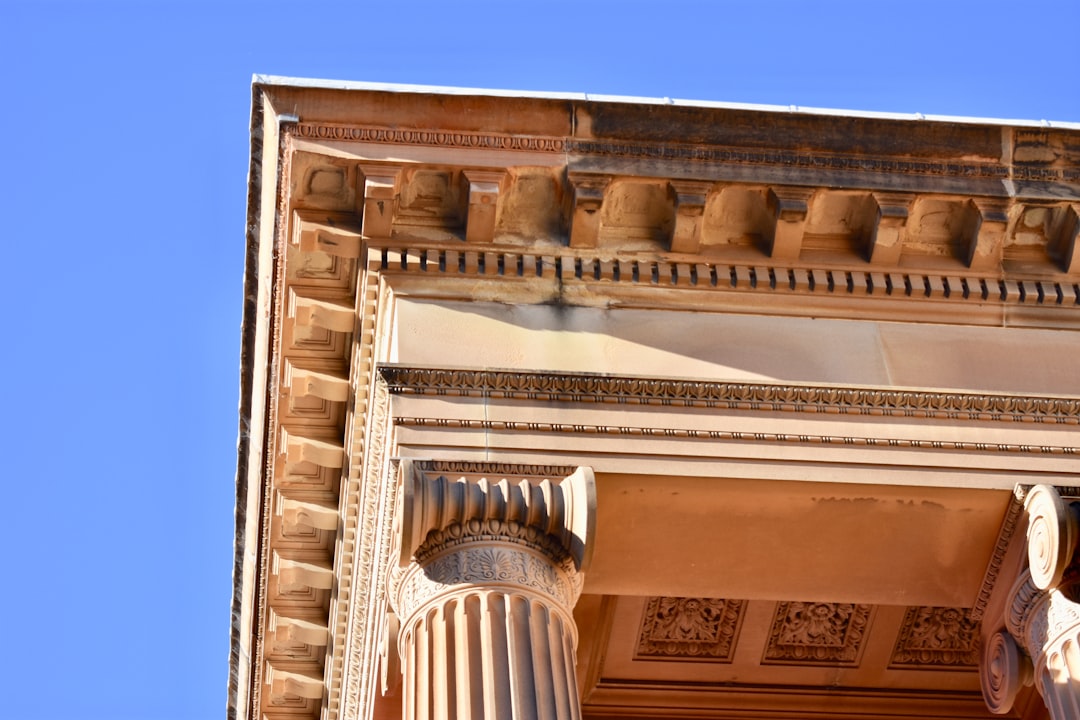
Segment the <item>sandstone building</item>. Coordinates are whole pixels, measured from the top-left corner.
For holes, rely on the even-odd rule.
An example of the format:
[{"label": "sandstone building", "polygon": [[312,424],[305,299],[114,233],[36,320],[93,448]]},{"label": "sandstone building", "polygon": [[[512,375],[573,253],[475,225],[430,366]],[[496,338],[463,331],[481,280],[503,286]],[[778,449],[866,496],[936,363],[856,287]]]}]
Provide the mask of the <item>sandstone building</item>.
[{"label": "sandstone building", "polygon": [[574,95],[538,95],[257,78],[254,82],[229,718],[235,720],[614,718],[906,719],[1080,717],[1080,567],[1076,562],[1080,405],[1080,125],[893,116]]}]

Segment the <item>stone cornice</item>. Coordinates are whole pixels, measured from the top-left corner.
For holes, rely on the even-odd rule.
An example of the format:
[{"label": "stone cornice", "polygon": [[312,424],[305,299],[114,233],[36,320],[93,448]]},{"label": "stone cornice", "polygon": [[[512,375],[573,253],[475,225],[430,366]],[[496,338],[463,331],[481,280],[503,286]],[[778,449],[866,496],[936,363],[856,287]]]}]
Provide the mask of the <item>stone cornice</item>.
[{"label": "stone cornice", "polygon": [[765,412],[793,412],[938,419],[969,421],[1043,423],[1073,425],[1080,423],[1080,398],[885,389],[646,378],[587,374],[484,369],[440,369],[384,364],[377,367],[391,393],[505,398],[526,400],[692,407]]},{"label": "stone cornice", "polygon": [[309,139],[481,150],[543,152],[572,155],[627,158],[638,160],[668,160],[686,163],[718,163],[757,166],[792,167],[815,171],[838,171],[956,177],[974,179],[1080,182],[1080,168],[1070,167],[1061,168],[982,162],[940,161],[894,157],[768,149],[760,150],[697,143],[655,142],[481,132],[430,128],[406,129],[374,126],[300,122],[292,130],[296,136]]}]

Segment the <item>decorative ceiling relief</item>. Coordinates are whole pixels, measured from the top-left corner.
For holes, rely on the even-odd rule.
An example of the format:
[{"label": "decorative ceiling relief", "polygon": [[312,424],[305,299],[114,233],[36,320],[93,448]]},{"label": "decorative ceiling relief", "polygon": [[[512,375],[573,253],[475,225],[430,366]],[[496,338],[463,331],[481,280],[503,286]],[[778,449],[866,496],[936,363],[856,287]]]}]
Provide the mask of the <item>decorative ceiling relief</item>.
[{"label": "decorative ceiling relief", "polygon": [[892,668],[961,669],[978,667],[979,625],[972,619],[970,610],[944,607],[909,607],[906,612],[890,664]]},{"label": "decorative ceiling relief", "polygon": [[649,600],[644,615],[636,655],[640,659],[663,660],[731,662],[737,637],[747,601],[688,597],[654,597]]},{"label": "decorative ceiling relief", "polygon": [[762,664],[857,664],[863,639],[869,624],[872,606],[838,603],[800,602],[780,602],[777,608]]}]

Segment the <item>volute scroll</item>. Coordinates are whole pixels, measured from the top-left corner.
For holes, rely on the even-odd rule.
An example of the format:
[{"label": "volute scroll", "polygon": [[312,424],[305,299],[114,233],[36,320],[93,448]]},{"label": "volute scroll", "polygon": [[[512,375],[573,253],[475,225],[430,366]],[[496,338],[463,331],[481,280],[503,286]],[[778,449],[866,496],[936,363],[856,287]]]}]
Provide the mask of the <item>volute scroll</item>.
[{"label": "volute scroll", "polygon": [[1077,513],[1072,503],[1065,501],[1055,489],[1046,485],[1037,485],[1030,490],[1024,502],[1029,520],[1027,535],[1029,564],[1032,580],[1038,589],[1047,590],[1057,587],[1061,582],[1066,570],[1072,561],[1079,534]]},{"label": "volute scroll", "polygon": [[1032,669],[1030,660],[1024,655],[1008,632],[1002,629],[992,635],[984,645],[982,662],[980,668],[980,680],[983,697],[989,710],[995,714],[1003,714],[1010,711],[1021,688],[1032,683]]}]

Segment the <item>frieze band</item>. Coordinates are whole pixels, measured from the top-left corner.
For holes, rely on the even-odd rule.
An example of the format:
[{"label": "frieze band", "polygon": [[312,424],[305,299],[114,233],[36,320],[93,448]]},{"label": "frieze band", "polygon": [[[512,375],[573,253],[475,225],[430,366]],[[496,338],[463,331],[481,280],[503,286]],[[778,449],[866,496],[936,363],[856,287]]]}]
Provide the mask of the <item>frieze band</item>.
[{"label": "frieze band", "polygon": [[997,163],[937,162],[899,158],[854,156],[819,153],[801,153],[778,149],[762,150],[684,143],[649,143],[620,140],[599,140],[564,137],[516,135],[482,132],[409,129],[302,122],[287,128],[287,132],[308,139],[442,147],[625,157],[634,159],[733,164],[739,165],[797,167],[817,171],[838,171],[994,179],[1073,180],[1080,178],[1080,172],[1070,168],[1030,167],[1020,163],[1010,168]]},{"label": "frieze band", "polygon": [[[571,373],[426,368],[384,364],[377,368],[392,394],[473,396],[532,400],[702,407],[741,410],[850,414],[981,421],[1021,421],[1077,425],[1080,421],[1080,399],[902,390],[846,388],[639,378]],[[1022,452],[1024,445],[1008,446]],[[1076,450],[1062,447],[1063,454]],[[987,442],[987,450],[996,446]]]}]

